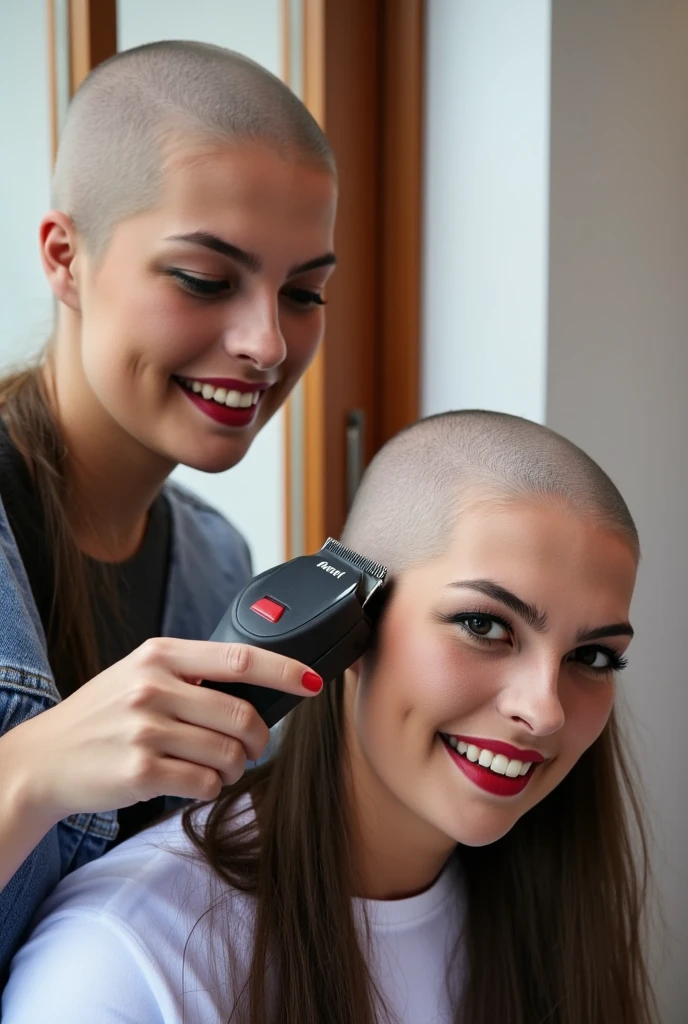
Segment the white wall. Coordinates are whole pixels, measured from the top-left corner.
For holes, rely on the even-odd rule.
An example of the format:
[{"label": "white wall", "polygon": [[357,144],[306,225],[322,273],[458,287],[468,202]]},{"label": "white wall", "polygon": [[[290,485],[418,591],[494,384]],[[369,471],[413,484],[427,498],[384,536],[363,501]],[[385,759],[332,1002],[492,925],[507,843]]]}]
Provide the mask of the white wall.
[{"label": "white wall", "polygon": [[684,750],[688,726],[688,687],[685,646],[688,557],[686,526],[688,515],[688,301],[688,5],[670,0],[559,0],[553,6],[552,61],[552,122],[548,422],[590,452],[611,474],[628,501],[639,528],[644,555],[632,616],[638,634],[623,685],[639,724],[643,779],[649,795],[660,847],[656,870],[673,935],[660,975],[665,1024],[685,1024],[688,1014],[688,797]]},{"label": "white wall", "polygon": [[[117,0],[118,46],[120,50],[162,39],[191,39],[236,49],[260,63],[276,74],[281,74],[281,43],[280,0],[205,0],[201,3],[190,3],[186,0]],[[285,508],[284,491],[284,427],[282,414],[277,414],[258,437],[245,459],[229,473],[210,476],[181,466],[172,475],[219,509],[243,532],[251,545],[255,570],[259,571],[283,560]]]},{"label": "white wall", "polygon": [[549,127],[549,0],[428,0],[427,40],[425,196],[422,407],[425,414],[453,407],[487,407],[543,420],[545,405],[547,210]]},{"label": "white wall", "polygon": [[52,309],[51,294],[43,275],[38,254],[38,222],[49,205],[50,179],[49,90],[46,66],[47,45],[45,25],[45,0],[22,0],[22,3],[0,2],[0,193],[2,208],[2,243],[0,249],[0,368],[23,361],[44,343],[52,327]]},{"label": "white wall", "polygon": [[632,615],[637,632],[629,667],[619,686],[637,724],[637,749],[656,834],[655,868],[669,931],[667,944],[653,947],[663,1024],[685,1024],[688,1007],[688,806],[682,745],[688,729],[684,610],[687,590],[688,440],[688,4],[669,0],[558,0],[551,6],[543,0],[429,0],[427,46],[423,411],[480,405],[542,419],[587,449],[619,484],[637,521],[645,554]]}]

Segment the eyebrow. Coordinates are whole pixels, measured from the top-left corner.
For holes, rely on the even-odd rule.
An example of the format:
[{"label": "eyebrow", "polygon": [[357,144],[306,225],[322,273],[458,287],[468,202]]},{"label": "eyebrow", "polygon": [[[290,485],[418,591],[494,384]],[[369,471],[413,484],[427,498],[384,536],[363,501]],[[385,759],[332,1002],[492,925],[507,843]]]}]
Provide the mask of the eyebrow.
[{"label": "eyebrow", "polygon": [[547,616],[545,612],[540,610],[535,606],[526,602],[510,591],[493,581],[486,579],[458,581],[448,584],[453,588],[461,588],[470,589],[496,600],[508,607],[523,619],[528,626],[539,632],[543,632],[547,627]]},{"label": "eyebrow", "polygon": [[624,622],[592,629],[585,627],[577,633],[577,643],[587,642],[607,637],[620,636],[628,636],[632,638],[634,635],[634,630],[629,622]]},{"label": "eyebrow", "polygon": [[[457,581],[450,584],[451,588],[465,588],[474,590],[498,601],[508,607],[522,618],[530,627],[539,632],[544,632],[547,628],[547,614],[536,607],[524,601],[512,592],[491,580],[479,579],[475,580]],[[578,631],[576,639],[577,644],[588,642],[608,637],[621,636],[634,637],[634,629],[628,621],[594,628],[584,627]]]},{"label": "eyebrow", "polygon": [[[179,241],[202,246],[232,259],[244,267],[250,272],[256,274],[263,270],[263,260],[257,255],[249,252],[211,233],[200,231],[185,234],[168,236],[165,241]],[[329,252],[305,262],[294,266],[288,272],[288,278],[322,267],[336,265],[336,257],[333,252]]]}]

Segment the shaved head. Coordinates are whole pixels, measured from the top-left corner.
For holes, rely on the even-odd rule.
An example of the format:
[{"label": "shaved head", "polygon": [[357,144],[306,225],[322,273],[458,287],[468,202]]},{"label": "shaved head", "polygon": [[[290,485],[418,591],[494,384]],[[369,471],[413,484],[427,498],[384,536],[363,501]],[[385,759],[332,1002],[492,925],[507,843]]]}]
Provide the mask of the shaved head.
[{"label": "shaved head", "polygon": [[566,505],[575,513],[624,537],[638,556],[639,552],[637,530],[621,493],[600,467],[577,446],[544,426],[507,414],[471,410],[445,413],[423,419],[397,434],[378,452],[366,472],[348,517],[342,539],[347,546],[397,572],[439,556],[448,548],[457,518],[469,507],[525,500]]},{"label": "shaved head", "polygon": [[165,165],[186,148],[208,149],[229,144],[254,143],[267,145],[282,155],[306,160],[335,173],[334,158],[322,131],[303,105],[281,80],[240,54],[218,47],[194,42],[172,41],[151,44],[117,54],[93,70],[74,97],[60,143],[53,180],[53,205],[71,216],[91,255],[98,255],[106,246],[114,226],[126,218],[154,207],[160,199]]}]

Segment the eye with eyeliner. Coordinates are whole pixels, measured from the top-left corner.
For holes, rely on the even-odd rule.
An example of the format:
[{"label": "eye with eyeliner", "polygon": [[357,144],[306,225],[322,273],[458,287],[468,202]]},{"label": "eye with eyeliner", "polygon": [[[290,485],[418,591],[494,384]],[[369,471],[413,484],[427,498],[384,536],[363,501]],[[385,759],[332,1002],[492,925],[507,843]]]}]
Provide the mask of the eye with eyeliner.
[{"label": "eye with eyeliner", "polygon": [[[439,615],[439,620],[446,623],[458,625],[470,639],[489,646],[506,643],[504,638],[493,638],[475,631],[485,626],[496,625],[507,631],[509,640],[513,640],[514,630],[512,623],[504,617],[475,608],[468,611]],[[602,676],[622,671],[628,664],[627,659],[612,647],[604,644],[586,644],[572,650],[564,659],[567,663],[576,663],[589,672]],[[606,660],[606,664],[600,666],[593,664],[601,654]]]},{"label": "eye with eyeliner", "polygon": [[178,268],[167,268],[164,273],[180,283],[184,289],[197,296],[211,298],[227,292],[231,286],[227,279],[215,279],[189,273]]},{"label": "eye with eyeliner", "polygon": [[297,305],[306,309],[325,306],[326,302],[318,291],[302,288],[291,287],[283,290],[282,294],[291,301]]},{"label": "eye with eyeliner", "polygon": [[471,627],[471,623],[476,624],[495,624],[501,626],[513,639],[513,624],[504,617],[475,608],[467,611],[439,616],[443,622],[458,625],[467,636],[482,643],[489,644],[504,642],[481,634]]},{"label": "eye with eyeliner", "polygon": [[[566,660],[570,662],[577,662],[589,671],[600,674],[607,674],[611,672],[619,672],[626,668],[628,663],[627,659],[619,654],[614,648],[601,644],[590,644],[574,649]],[[604,666],[595,666],[583,660],[581,655],[601,655],[608,659],[608,663]]]},{"label": "eye with eyeliner", "polygon": [[[198,297],[205,298],[225,296],[227,292],[232,291],[232,283],[226,279],[216,279],[197,274],[193,274],[176,267],[164,269],[167,275],[179,282],[183,289]],[[281,294],[300,309],[307,310],[324,306],[326,303],[319,291],[305,288],[291,287],[282,290]]]}]

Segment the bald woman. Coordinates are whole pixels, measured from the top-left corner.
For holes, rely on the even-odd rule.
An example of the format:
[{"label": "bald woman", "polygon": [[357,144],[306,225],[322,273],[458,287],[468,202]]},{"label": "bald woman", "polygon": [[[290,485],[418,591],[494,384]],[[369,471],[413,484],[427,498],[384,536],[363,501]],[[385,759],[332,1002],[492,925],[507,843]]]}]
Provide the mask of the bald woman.
[{"label": "bald woman", "polygon": [[598,465],[574,445],[541,425],[505,415],[463,411],[426,419],[393,438],[375,457],[364,478],[346,525],[346,543],[391,567],[393,584],[370,651],[314,701],[304,701],[289,715],[278,751],[206,806],[192,805],[65,878],[41,911],[33,935],[17,954],[3,1001],[3,1024],[179,1024],[557,1024],[658,1024],[643,946],[645,871],[638,790],[613,705],[633,631],[628,617],[640,549],[636,528],[620,493]]},{"label": "bald woman", "polygon": [[143,827],[164,809],[164,797],[209,798],[242,775],[246,759],[258,758],[269,737],[264,723],[247,704],[193,685],[202,679],[243,680],[312,696],[322,683],[302,665],[277,656],[204,642],[251,571],[245,540],[215,511],[166,480],[178,463],[215,474],[230,469],[245,455],[258,431],[275,414],[313,357],[324,332],[323,289],[332,268],[337,176],[328,143],[309,113],[281,81],[244,57],[218,47],[166,41],[119,54],[93,71],[73,100],[56,161],[52,209],[40,223],[40,258],[57,303],[54,332],[39,365],[0,380],[0,978],[38,903],[62,876]]}]

